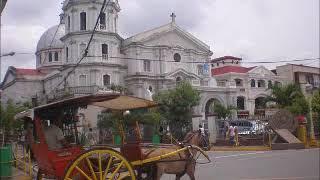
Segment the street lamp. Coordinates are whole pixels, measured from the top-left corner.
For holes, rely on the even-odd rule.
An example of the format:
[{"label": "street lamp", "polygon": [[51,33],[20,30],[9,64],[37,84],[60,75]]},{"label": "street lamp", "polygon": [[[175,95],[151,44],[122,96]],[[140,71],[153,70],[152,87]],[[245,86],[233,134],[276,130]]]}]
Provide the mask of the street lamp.
[{"label": "street lamp", "polygon": [[8,52],[10,53],[0,54],[0,57],[10,56],[14,56],[15,54],[15,52]]},{"label": "street lamp", "polygon": [[313,119],[312,112],[312,100],[313,90],[313,86],[310,84],[306,84],[305,89],[309,96],[308,100],[309,104],[309,112],[310,116],[309,114],[310,120],[310,129],[309,133],[310,137],[310,145],[315,145],[316,143],[314,131]]}]

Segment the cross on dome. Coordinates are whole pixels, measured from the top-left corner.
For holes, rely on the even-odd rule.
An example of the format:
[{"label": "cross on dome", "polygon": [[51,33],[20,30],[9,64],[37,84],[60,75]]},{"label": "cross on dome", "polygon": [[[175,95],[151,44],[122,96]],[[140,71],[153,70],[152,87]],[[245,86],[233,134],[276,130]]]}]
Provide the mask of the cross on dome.
[{"label": "cross on dome", "polygon": [[176,16],[175,13],[173,13],[169,16],[172,18],[172,21],[174,24]]}]

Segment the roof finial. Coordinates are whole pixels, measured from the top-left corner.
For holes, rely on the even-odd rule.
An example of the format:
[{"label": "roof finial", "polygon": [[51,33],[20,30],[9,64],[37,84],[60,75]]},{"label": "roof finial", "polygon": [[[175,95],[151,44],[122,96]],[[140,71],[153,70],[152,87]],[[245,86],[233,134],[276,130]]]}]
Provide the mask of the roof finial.
[{"label": "roof finial", "polygon": [[169,16],[172,18],[172,23],[175,23],[175,19],[176,17],[175,13],[173,13]]}]

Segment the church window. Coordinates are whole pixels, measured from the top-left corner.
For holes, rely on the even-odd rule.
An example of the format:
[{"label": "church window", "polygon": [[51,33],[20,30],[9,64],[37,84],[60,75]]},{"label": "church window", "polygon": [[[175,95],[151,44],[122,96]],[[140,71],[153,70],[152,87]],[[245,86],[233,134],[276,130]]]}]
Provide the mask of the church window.
[{"label": "church window", "polygon": [[253,79],[251,79],[251,87],[255,87],[255,80]]},{"label": "church window", "polygon": [[100,26],[101,31],[102,30],[106,29],[106,14],[102,12],[100,15],[100,20],[99,18]]},{"label": "church window", "polygon": [[222,64],[225,64],[224,60],[223,62],[222,60]]},{"label": "church window", "polygon": [[66,47],[66,60],[68,63],[69,55],[69,49],[70,48]]},{"label": "church window", "polygon": [[106,74],[104,75],[103,76],[103,85],[105,86],[109,86],[111,84],[110,75]]},{"label": "church window", "polygon": [[117,31],[117,17],[115,17],[114,20],[115,34]]},{"label": "church window", "polygon": [[151,64],[150,60],[145,60],[143,61],[144,65],[144,72],[150,72],[151,70]]},{"label": "church window", "polygon": [[180,84],[182,80],[182,78],[181,77],[177,77],[176,80],[176,85]]},{"label": "church window", "polygon": [[217,63],[217,67],[219,67],[219,63]]},{"label": "church window", "polygon": [[81,12],[80,15],[80,30],[86,30],[86,12]]},{"label": "church window", "polygon": [[71,24],[71,20],[70,16],[68,16],[67,21],[67,26],[68,30],[70,30]]},{"label": "church window", "polygon": [[265,87],[265,81],[263,80],[258,80],[258,87]]},{"label": "church window", "polygon": [[52,54],[53,53],[49,52],[49,62],[52,62]]},{"label": "church window", "polygon": [[102,57],[103,59],[107,59],[108,57],[108,45],[106,44],[102,44],[101,49],[102,47]]},{"label": "church window", "polygon": [[241,79],[235,79],[236,87],[242,87],[243,85],[243,80]]},{"label": "church window", "polygon": [[272,88],[272,81],[270,79],[268,82],[268,88]]},{"label": "church window", "polygon": [[237,64],[240,62],[236,61],[236,65]]},{"label": "church window", "polygon": [[203,75],[204,74],[204,70],[202,65],[198,65],[198,75]]},{"label": "church window", "polygon": [[174,61],[176,62],[180,62],[181,61],[181,57],[179,53],[175,53],[174,56]]},{"label": "church window", "polygon": [[55,52],[54,55],[54,60],[57,61],[58,61],[58,52]]},{"label": "church window", "polygon": [[85,75],[80,75],[79,78],[79,85],[82,86],[86,86],[87,82],[87,76]]}]

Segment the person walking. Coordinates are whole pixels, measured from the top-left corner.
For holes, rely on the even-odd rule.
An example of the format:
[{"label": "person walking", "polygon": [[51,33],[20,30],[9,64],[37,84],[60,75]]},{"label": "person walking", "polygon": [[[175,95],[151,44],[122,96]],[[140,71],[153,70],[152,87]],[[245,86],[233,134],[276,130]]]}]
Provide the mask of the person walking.
[{"label": "person walking", "polygon": [[228,132],[229,136],[229,140],[230,144],[234,146],[235,142],[235,128],[231,125],[229,128]]}]

